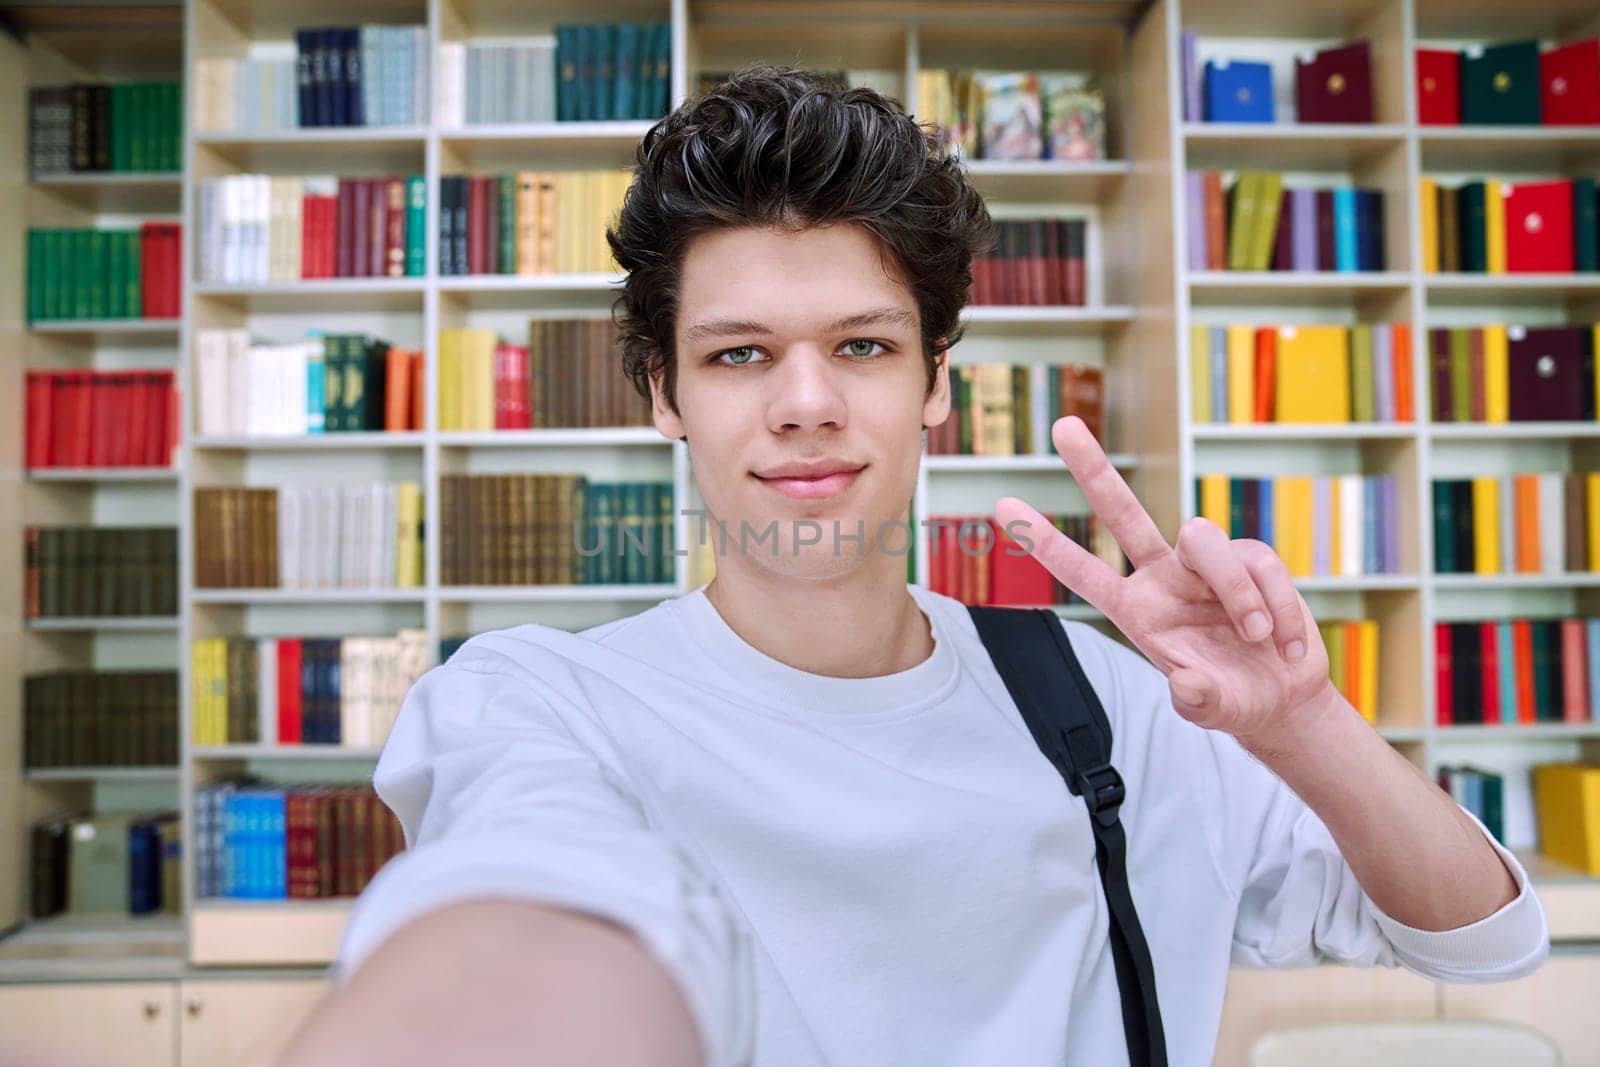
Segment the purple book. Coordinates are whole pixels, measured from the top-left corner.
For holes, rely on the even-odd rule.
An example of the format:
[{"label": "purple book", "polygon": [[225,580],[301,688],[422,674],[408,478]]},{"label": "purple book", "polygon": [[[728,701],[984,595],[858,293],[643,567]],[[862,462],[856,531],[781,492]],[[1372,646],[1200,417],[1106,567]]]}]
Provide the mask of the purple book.
[{"label": "purple book", "polygon": [[1183,76],[1183,120],[1187,122],[1200,122],[1203,115],[1201,96],[1201,76],[1197,56],[1197,38],[1194,30],[1182,30],[1180,36],[1181,59]]},{"label": "purple book", "polygon": [[1331,557],[1332,522],[1332,497],[1333,485],[1331,476],[1313,476],[1313,511],[1314,557],[1313,576],[1328,576],[1334,573],[1330,563]]},{"label": "purple book", "polygon": [[1187,261],[1189,269],[1197,271],[1206,269],[1208,251],[1204,213],[1204,176],[1201,172],[1191,171],[1186,174],[1185,199],[1185,215],[1187,242]]},{"label": "purple book", "polygon": [[1317,224],[1315,190],[1311,188],[1296,188],[1291,191],[1293,230],[1291,237],[1292,269],[1296,271],[1315,271],[1317,267]]},{"label": "purple book", "polygon": [[1538,421],[1574,421],[1583,419],[1584,361],[1582,337],[1578,328],[1556,327],[1552,328],[1529,328],[1509,333],[1509,419],[1513,422]]}]

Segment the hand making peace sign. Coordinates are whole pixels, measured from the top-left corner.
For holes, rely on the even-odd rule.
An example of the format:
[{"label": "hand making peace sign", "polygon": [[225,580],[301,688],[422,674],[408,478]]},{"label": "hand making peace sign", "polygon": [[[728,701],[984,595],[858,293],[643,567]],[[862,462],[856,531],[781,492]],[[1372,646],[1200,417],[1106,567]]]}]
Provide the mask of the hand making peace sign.
[{"label": "hand making peace sign", "polygon": [[1115,537],[1135,570],[1126,578],[1058,530],[1030,505],[1015,497],[1000,498],[994,511],[1003,529],[1014,520],[1033,542],[1032,554],[1057,579],[1105,615],[1152,662],[1167,675],[1176,710],[1193,723],[1240,737],[1262,736],[1283,725],[1288,711],[1305,706],[1332,686],[1327,653],[1317,626],[1280,556],[1268,545],[1256,539],[1232,539],[1216,523],[1197,515],[1181,526],[1175,548],[1168,543],[1081,419],[1071,415],[1054,422],[1051,438],[1097,515]]}]

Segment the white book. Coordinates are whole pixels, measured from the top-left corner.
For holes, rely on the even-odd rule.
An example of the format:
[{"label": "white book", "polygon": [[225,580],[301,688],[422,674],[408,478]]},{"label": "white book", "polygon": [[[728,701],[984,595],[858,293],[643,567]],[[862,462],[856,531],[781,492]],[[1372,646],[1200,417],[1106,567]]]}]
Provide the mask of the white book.
[{"label": "white book", "polygon": [[382,497],[381,536],[382,552],[374,582],[375,586],[392,588],[397,585],[398,498],[399,492],[397,484],[384,484],[381,488]]},{"label": "white book", "polygon": [[1555,472],[1539,472],[1538,477],[1538,514],[1540,549],[1540,569],[1543,574],[1559,574],[1565,571],[1565,556],[1563,474]]},{"label": "white book", "polygon": [[366,496],[363,486],[343,486],[339,551],[340,585],[344,587],[359,588],[365,584],[365,575],[360,556],[362,546],[368,535],[364,504]]},{"label": "white book", "polygon": [[271,218],[271,177],[266,175],[257,175],[251,185],[253,193],[251,203],[255,236],[252,282],[265,283],[271,279],[271,257],[272,246],[270,230]]},{"label": "white book", "polygon": [[322,485],[317,487],[318,508],[315,546],[314,551],[318,560],[319,588],[335,588],[342,585],[340,548],[342,543],[342,489],[337,485]]},{"label": "white book", "polygon": [[227,424],[226,433],[232,435],[242,435],[249,432],[249,403],[251,348],[249,334],[243,330],[228,331],[228,347]]},{"label": "white book", "polygon": [[228,331],[217,329],[203,329],[198,332],[196,343],[196,396],[198,407],[196,414],[197,429],[201,435],[219,435],[228,433]]},{"label": "white book", "polygon": [[275,431],[276,384],[278,371],[275,346],[262,345],[253,347],[246,353],[244,431],[248,436],[267,436]]},{"label": "white book", "polygon": [[429,105],[433,99],[431,82],[432,74],[429,59],[429,44],[427,28],[421,25],[411,26],[411,52],[410,83],[411,89],[410,124],[419,124],[425,122],[425,118],[429,113]]},{"label": "white book", "polygon": [[340,674],[339,697],[339,738],[341,746],[353,746],[357,743],[355,722],[357,707],[357,693],[359,686],[359,669],[356,662],[359,638],[348,637],[341,640],[339,647]]},{"label": "white book", "polygon": [[277,495],[277,551],[281,586],[288,589],[304,588],[305,584],[299,550],[301,520],[300,515],[302,495],[299,486],[290,484],[279,487]]},{"label": "white book", "polygon": [[444,128],[455,128],[464,124],[466,57],[465,45],[460,42],[441,42],[437,48],[439,93],[435,108],[435,121]]},{"label": "white book", "polygon": [[1336,489],[1340,494],[1341,544],[1341,559],[1336,573],[1347,576],[1355,576],[1363,574],[1364,546],[1364,509],[1363,476],[1355,474],[1336,476]]},{"label": "white book", "polygon": [[275,421],[279,434],[287,436],[298,436],[304,434],[304,387],[307,357],[304,343],[292,343],[281,346],[276,389]]},{"label": "white book", "polygon": [[[1038,363],[1030,365],[1030,394],[1031,448],[1034,455],[1050,455],[1055,451],[1050,437],[1049,412],[1049,367]],[[951,417],[956,417],[953,411]]]},{"label": "white book", "polygon": [[278,674],[277,669],[277,639],[265,638],[258,640],[258,677],[257,740],[264,744],[275,744],[277,739]]},{"label": "white book", "polygon": [[1499,539],[1501,552],[1500,561],[1500,574],[1514,574],[1516,569],[1516,535],[1514,482],[1510,476],[1501,476],[1496,479],[1498,506]]},{"label": "white book", "polygon": [[218,256],[220,245],[218,237],[220,224],[218,197],[218,184],[214,181],[208,181],[201,184],[198,207],[199,251],[199,280],[208,283],[220,280],[220,260]]}]

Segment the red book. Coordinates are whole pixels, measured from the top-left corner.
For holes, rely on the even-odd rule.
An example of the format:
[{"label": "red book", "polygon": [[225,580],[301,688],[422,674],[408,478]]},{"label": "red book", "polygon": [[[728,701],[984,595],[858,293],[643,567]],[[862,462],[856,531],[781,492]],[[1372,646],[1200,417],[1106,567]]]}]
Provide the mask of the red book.
[{"label": "red book", "polygon": [[509,346],[504,342],[497,342],[493,355],[494,429],[499,430],[512,429],[511,420],[511,406],[512,408],[510,359]]},{"label": "red book", "polygon": [[506,344],[507,354],[508,423],[508,429],[532,429],[529,399],[530,380],[528,347],[524,345]]},{"label": "red book", "polygon": [[356,180],[340,177],[337,182],[337,198],[333,234],[335,245],[335,276],[340,277],[354,276],[354,259],[356,243]]},{"label": "red book", "polygon": [[1256,329],[1255,364],[1255,389],[1253,421],[1257,423],[1275,422],[1275,365],[1277,330],[1273,328]]},{"label": "red book", "polygon": [[95,385],[98,376],[92,371],[74,371],[75,387],[72,394],[71,434],[66,466],[82,467],[90,465],[93,425],[93,406]]},{"label": "red book", "polygon": [[1483,696],[1483,723],[1494,724],[1501,722],[1498,644],[1498,624],[1493,620],[1479,623],[1481,676],[1480,689]]},{"label": "red book", "polygon": [[114,392],[116,399],[113,410],[107,413],[115,427],[109,463],[115,466],[148,465],[147,455],[149,451],[144,432],[146,406],[151,400],[146,374],[137,372],[119,376]]},{"label": "red book", "polygon": [[[1012,538],[996,523],[996,542],[992,554],[990,602],[994,605],[1032,607],[1048,605],[1054,601],[1055,579],[1032,554],[1023,552],[1021,544]],[[1028,536],[1033,548],[1038,548],[1038,542],[1033,536]]]},{"label": "red book", "polygon": [[316,244],[318,219],[317,212],[321,197],[306,195],[301,198],[301,216],[300,231],[301,249],[300,278],[307,279],[318,277],[318,249]]},{"label": "red book", "polygon": [[1430,125],[1458,125],[1460,121],[1460,54],[1453,50],[1418,48],[1415,55],[1419,123]]},{"label": "red book", "polygon": [[1296,86],[1297,119],[1303,123],[1372,123],[1373,114],[1370,47],[1366,39],[1318,52],[1307,64],[1296,60]]},{"label": "red book", "polygon": [[1447,623],[1435,623],[1436,725],[1451,725],[1454,721],[1453,710],[1452,661],[1452,631]]},{"label": "red book", "polygon": [[285,850],[287,895],[291,898],[315,898],[318,894],[316,813],[314,794],[304,789],[293,789],[285,795]]},{"label": "red book", "polygon": [[1574,268],[1572,185],[1571,180],[1552,180],[1539,182],[1507,183],[1503,188],[1505,204],[1508,272],[1542,272],[1571,273]]},{"label": "red book", "polygon": [[302,641],[298,638],[279,638],[277,645],[277,694],[278,744],[298,744],[302,742],[303,710],[301,681],[302,677]]},{"label": "red book", "polygon": [[384,246],[383,260],[377,273],[391,277],[403,277],[406,270],[406,183],[403,179],[391,178],[383,181],[384,201]]},{"label": "red book", "polygon": [[486,272],[485,226],[487,217],[486,182],[482,177],[473,176],[468,179],[467,243],[468,251],[468,273],[476,275]]},{"label": "red book", "polygon": [[374,183],[371,179],[353,179],[351,183],[352,188],[353,216],[351,227],[353,246],[351,253],[351,275],[358,277],[371,277],[372,238],[374,231],[372,223]]},{"label": "red book", "polygon": [[1585,722],[1589,720],[1589,696],[1587,680],[1587,666],[1585,628],[1585,619],[1573,617],[1560,619],[1562,687],[1561,699],[1564,721],[1569,722]]},{"label": "red book", "polygon": [[161,466],[170,465],[170,446],[165,453],[168,458],[164,463],[160,458],[170,423],[170,406],[165,402],[164,394],[171,377],[168,372],[150,372],[143,376],[146,395],[142,449],[138,454],[142,465]]},{"label": "red book", "polygon": [[166,382],[165,397],[167,411],[161,449],[156,458],[157,465],[170,467],[173,463],[173,453],[179,442],[181,411],[181,404],[174,376],[169,375]]},{"label": "red book", "polygon": [[1600,124],[1600,39],[1590,39],[1540,53],[1540,68],[1542,120],[1545,125],[1577,125]]},{"label": "red book", "polygon": [[71,452],[72,424],[72,398],[78,388],[74,376],[78,372],[57,372],[49,375],[51,382],[50,398],[52,413],[50,424],[51,441],[50,446],[50,466],[67,466]]},{"label": "red book", "polygon": [[29,468],[42,468],[51,466],[51,429],[53,374],[41,371],[28,371],[26,377],[27,424],[26,437],[26,463]]},{"label": "red book", "polygon": [[1532,638],[1531,622],[1526,619],[1512,621],[1513,643],[1514,647],[1517,702],[1517,720],[1519,724],[1531,724],[1535,721]]},{"label": "red book", "polygon": [[140,251],[140,264],[141,316],[147,318],[160,317],[157,309],[159,302],[157,294],[160,288],[161,252],[152,224],[146,223],[141,226],[139,247]]},{"label": "red book", "polygon": [[323,197],[319,213],[319,223],[320,277],[332,278],[337,276],[339,255],[340,220],[339,202],[337,196]]}]

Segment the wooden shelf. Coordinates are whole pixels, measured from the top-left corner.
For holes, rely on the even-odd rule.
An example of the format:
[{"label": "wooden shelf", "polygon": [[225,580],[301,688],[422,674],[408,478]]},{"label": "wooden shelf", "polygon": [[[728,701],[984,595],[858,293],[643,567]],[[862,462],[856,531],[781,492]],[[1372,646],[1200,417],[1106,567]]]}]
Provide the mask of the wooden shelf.
[{"label": "wooden shelf", "polygon": [[46,632],[177,632],[179,621],[176,616],[125,616],[121,617],[58,617],[25,619],[25,626],[29,631]]},{"label": "wooden shelf", "polygon": [[1566,723],[1545,722],[1529,724],[1477,724],[1443,725],[1437,727],[1435,736],[1440,743],[1478,743],[1525,740],[1580,739],[1600,738],[1600,722]]},{"label": "wooden shelf", "polygon": [[1410,285],[1410,274],[1400,271],[1303,272],[1299,271],[1191,271],[1186,274],[1187,283],[1192,293],[1203,294],[1213,290],[1234,293],[1253,290],[1260,291],[1330,290],[1338,291],[1373,290],[1404,290]]},{"label": "wooden shelf", "polygon": [[182,174],[177,172],[76,172],[32,177],[30,187],[71,202],[86,210],[105,213],[132,215],[175,214],[180,210]]},{"label": "wooden shelf", "polygon": [[325,744],[279,745],[275,744],[230,744],[226,745],[191,745],[190,752],[196,759],[229,760],[269,760],[290,762],[361,761],[375,760],[382,751],[381,747],[349,746]]},{"label": "wooden shelf", "polygon": [[1422,275],[1424,285],[1431,292],[1480,296],[1491,298],[1497,294],[1525,292],[1534,292],[1559,296],[1600,296],[1600,273],[1516,273],[1498,274],[1476,273],[1431,273]]},{"label": "wooden shelf", "polygon": [[1187,123],[1183,127],[1187,169],[1204,170],[1268,169],[1293,171],[1310,170],[1346,171],[1365,167],[1384,154],[1402,152],[1406,143],[1406,127],[1397,125],[1208,123]]},{"label": "wooden shelf", "polygon": [[1465,440],[1469,441],[1532,440],[1600,437],[1600,422],[1575,422],[1472,423],[1437,423],[1428,425],[1424,431],[1431,439],[1447,441]]},{"label": "wooden shelf", "polygon": [[674,584],[607,584],[602,585],[468,586],[444,586],[439,589],[440,601],[466,603],[571,602],[651,602],[676,596],[681,592]]},{"label": "wooden shelf", "polygon": [[1418,126],[1418,137],[1422,173],[1484,171],[1540,172],[1567,173],[1579,168],[1593,169],[1600,164],[1600,126]]},{"label": "wooden shelf", "polygon": [[181,771],[177,766],[128,767],[118,766],[27,768],[24,772],[25,778],[35,781],[123,781],[127,782],[150,781],[169,781],[175,784]]},{"label": "wooden shelf", "polygon": [[471,431],[444,431],[437,435],[442,446],[468,448],[567,447],[669,447],[673,442],[653,427],[623,427],[584,429],[557,428],[537,430]]},{"label": "wooden shelf", "polygon": [[29,469],[27,475],[29,481],[44,483],[128,483],[138,482],[155,483],[176,482],[179,471],[173,467],[53,467]]},{"label": "wooden shelf", "polygon": [[261,589],[195,589],[188,594],[193,603],[201,604],[349,604],[372,603],[422,603],[427,595],[422,588],[333,589],[292,589],[265,588]]},{"label": "wooden shelf", "polygon": [[1132,164],[1123,160],[1089,161],[1005,161],[968,160],[963,164],[975,185],[985,197],[996,201],[1051,202],[1098,202],[1120,186],[1132,172]]},{"label": "wooden shelf", "polygon": [[435,284],[441,293],[478,294],[517,292],[609,292],[621,286],[623,277],[600,273],[573,273],[568,274],[528,275],[473,275],[440,277]]},{"label": "wooden shelf", "polygon": [[1216,424],[1196,423],[1191,426],[1191,433],[1197,441],[1216,441],[1231,442],[1301,440],[1406,440],[1415,438],[1419,431],[1416,423],[1287,424]]},{"label": "wooden shelf", "polygon": [[1590,588],[1600,587],[1600,573],[1512,574],[1456,574],[1433,574],[1430,579],[1436,589],[1478,591],[1498,589]]},{"label": "wooden shelf", "polygon": [[[1070,470],[1060,456],[1053,453],[1046,455],[1015,455],[1007,456],[924,454],[923,465],[929,472],[966,472],[971,473],[1036,471],[1058,473],[1070,478]],[[1128,453],[1109,453],[1107,458],[1118,470],[1133,470],[1140,466],[1141,461],[1139,455]]]},{"label": "wooden shelf", "polygon": [[299,436],[199,436],[191,440],[191,448],[202,451],[297,451],[415,449],[423,447],[427,435],[418,431],[402,432],[338,432]]},{"label": "wooden shelf", "polygon": [[28,330],[37,335],[89,336],[108,340],[120,337],[133,336],[176,341],[180,330],[181,321],[174,319],[137,318],[133,319],[104,319],[40,320],[29,323]]}]

